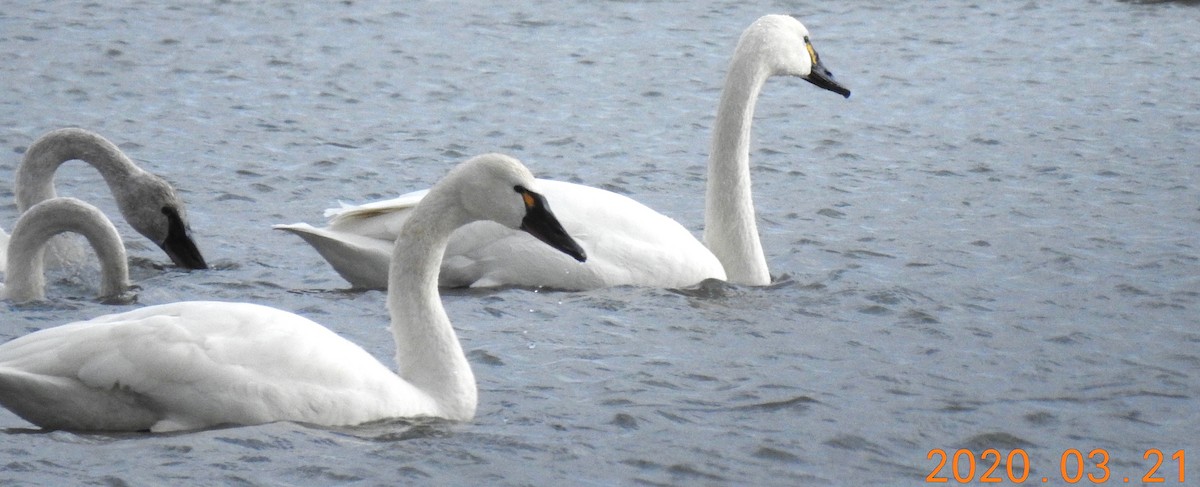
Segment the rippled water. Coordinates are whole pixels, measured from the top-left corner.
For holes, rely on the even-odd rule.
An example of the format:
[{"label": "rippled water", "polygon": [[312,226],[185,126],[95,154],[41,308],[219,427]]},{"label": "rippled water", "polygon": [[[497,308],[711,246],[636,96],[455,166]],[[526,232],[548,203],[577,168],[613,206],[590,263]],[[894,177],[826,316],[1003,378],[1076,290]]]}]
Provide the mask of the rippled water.
[{"label": "rippled water", "polygon": [[[0,484],[182,484],[737,485],[920,485],[937,466],[930,449],[1027,451],[1032,483],[1063,484],[1058,462],[1069,449],[1108,451],[1113,483],[1137,483],[1150,468],[1149,449],[1200,455],[1200,319],[1200,142],[1200,50],[1196,2],[1005,2],[974,3],[851,2],[823,7],[789,3],[536,2],[377,5],[373,2],[132,2],[127,4],[43,2],[0,11],[0,174],[12,174],[24,148],[43,132],[68,124],[92,128],[112,139],[143,165],[175,182],[187,198],[194,231],[214,270],[190,273],[160,268],[167,258],[119,221],[133,256],[140,305],[191,299],[246,300],[291,310],[320,321],[387,361],[392,353],[382,292],[353,292],[298,238],[269,230],[270,223],[321,220],[321,211],[340,200],[363,201],[425,187],[470,154],[499,150],[521,157],[540,176],[579,181],[629,194],[700,231],[706,141],[726,63],[740,30],[764,12],[801,13],[825,62],[855,94],[847,101],[795,79],[773,79],[760,99],[752,158],[761,231],[777,286],[749,288],[716,284],[685,291],[623,288],[587,292],[449,291],[443,297],[480,382],[480,413],[472,423],[395,423],[332,430],[287,423],[171,435],[85,435],[37,430],[4,410],[0,415]],[[94,268],[58,273],[47,304],[0,308],[0,339],[121,309],[92,302]],[[60,193],[83,197],[116,214],[96,172],[75,162],[59,172]],[[17,216],[8,185],[0,185],[0,226],[10,229]],[[1177,465],[1169,457],[1157,474],[1176,484]]]}]

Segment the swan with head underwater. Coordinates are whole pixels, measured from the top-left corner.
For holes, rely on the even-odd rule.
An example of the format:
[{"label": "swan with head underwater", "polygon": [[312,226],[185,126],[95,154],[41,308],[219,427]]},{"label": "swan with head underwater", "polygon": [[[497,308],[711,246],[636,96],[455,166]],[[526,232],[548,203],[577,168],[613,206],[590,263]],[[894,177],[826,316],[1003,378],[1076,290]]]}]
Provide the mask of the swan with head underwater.
[{"label": "swan with head underwater", "polygon": [[[565,229],[577,238],[590,257],[585,265],[576,263],[537,244],[526,236],[487,222],[479,222],[460,229],[451,240],[442,268],[441,285],[450,287],[510,285],[580,290],[622,285],[687,288],[711,277],[747,285],[768,285],[771,279],[758,233],[751,191],[749,152],[752,119],[757,98],[768,77],[779,75],[798,76],[817,86],[849,98],[850,91],[838,83],[821,62],[810,41],[806,26],[789,15],[767,15],[756,20],[741,36],[731,62],[717,112],[708,167],[704,245],[677,222],[625,196],[592,187],[553,180],[538,180],[547,197],[553,201]],[[426,195],[423,190],[388,200],[326,211],[330,226],[321,229],[302,223],[274,227],[298,235],[313,247],[354,287],[378,288],[385,284],[389,244],[413,207]]]},{"label": "swan with head underwater", "polygon": [[148,307],[38,331],[0,345],[0,404],[25,419],[47,429],[119,431],[124,430],[170,431],[287,421],[329,426],[351,425],[389,418],[434,417],[464,421],[472,419],[478,403],[474,376],[442,305],[437,284],[441,258],[453,230],[482,218],[527,233],[581,262],[586,254],[561,226],[538,190],[540,184],[517,159],[492,153],[463,162],[436,184],[415,208],[394,242],[387,299],[396,349],[397,372],[388,369],[366,351],[315,322],[288,312],[256,304],[223,302],[182,302]]},{"label": "swan with head underwater", "polygon": [[[160,177],[138,167],[114,144],[94,132],[77,128],[63,128],[44,134],[28,148],[16,173],[15,193],[19,212],[23,212],[37,203],[56,197],[54,175],[60,165],[71,160],[83,160],[97,169],[107,183],[120,211],[131,227],[152,241],[164,251],[177,266],[192,269],[206,269],[207,265],[191,236],[183,202],[171,185]],[[72,247],[73,242],[55,238],[46,249],[52,265],[70,263],[83,257],[82,249]],[[0,253],[5,247],[6,236],[0,230]]]},{"label": "swan with head underwater", "polygon": [[125,248],[116,229],[111,222],[99,209],[78,199],[66,197],[56,197],[38,203],[23,213],[14,227],[5,255],[0,255],[5,260],[8,269],[4,283],[0,285],[0,297],[18,303],[45,299],[45,284],[43,250],[53,236],[66,232],[74,232],[83,235],[92,247],[100,262],[101,276],[99,298],[108,301],[122,303],[130,301],[125,294],[130,286]]}]

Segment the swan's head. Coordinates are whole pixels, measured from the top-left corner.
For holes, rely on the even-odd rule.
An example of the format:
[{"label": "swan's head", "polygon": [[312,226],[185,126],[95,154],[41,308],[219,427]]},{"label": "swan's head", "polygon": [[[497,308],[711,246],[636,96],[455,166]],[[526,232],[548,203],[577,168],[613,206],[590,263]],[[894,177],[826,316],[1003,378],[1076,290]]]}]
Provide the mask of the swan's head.
[{"label": "swan's head", "polygon": [[115,195],[120,209],[125,218],[134,229],[158,245],[171,259],[178,266],[190,269],[206,269],[207,265],[191,236],[190,226],[187,221],[184,203],[169,183],[155,175],[145,172],[136,175],[137,183],[129,185],[130,190]]},{"label": "swan's head", "polygon": [[787,15],[767,15],[760,18],[744,32],[738,46],[739,53],[753,53],[764,57],[760,59],[773,75],[784,75],[801,77],[817,86],[848,98],[851,92],[835,80],[831,71],[824,66],[810,40],[807,28],[797,18]]},{"label": "swan's head", "polygon": [[502,154],[484,154],[468,160],[451,171],[439,186],[446,185],[456,189],[455,193],[467,220],[491,220],[507,227],[524,231],[545,243],[581,262],[586,261],[586,253],[578,243],[567,233],[551,210],[548,202],[537,190],[537,181],[527,168],[516,159]]}]

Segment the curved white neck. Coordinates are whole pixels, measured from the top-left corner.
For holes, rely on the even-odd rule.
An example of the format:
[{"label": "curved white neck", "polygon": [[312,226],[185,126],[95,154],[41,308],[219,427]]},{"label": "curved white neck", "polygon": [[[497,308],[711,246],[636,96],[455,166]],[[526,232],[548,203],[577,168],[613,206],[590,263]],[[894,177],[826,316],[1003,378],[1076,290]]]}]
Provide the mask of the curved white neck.
[{"label": "curved white neck", "polygon": [[477,404],[477,388],[473,373],[442,304],[438,290],[438,274],[450,234],[465,222],[465,217],[452,210],[457,205],[443,204],[448,199],[435,187],[415,209],[396,240],[389,271],[388,304],[396,347],[396,360],[400,377],[428,395],[442,408],[445,418],[463,420],[473,418]]},{"label": "curved white neck", "polygon": [[751,285],[765,285],[770,283],[770,276],[757,229],[751,186],[749,155],[752,122],[757,98],[770,73],[753,53],[743,53],[739,48],[731,63],[718,108],[711,143],[707,185],[704,239],[706,245],[723,265],[730,282]]},{"label": "curved white neck", "polygon": [[123,194],[119,189],[127,186],[129,180],[140,175],[144,171],[137,166],[112,143],[100,136],[82,129],[60,129],[45,135],[28,148],[21,164],[17,170],[15,192],[19,211],[23,212],[37,203],[57,196],[53,181],[55,172],[64,162],[77,159],[85,161],[99,171],[114,195]]},{"label": "curved white neck", "polygon": [[22,214],[13,230],[8,246],[5,297],[16,302],[21,302],[44,299],[45,280],[43,258],[43,249],[50,238],[63,232],[74,232],[84,235],[95,251],[100,262],[102,278],[99,295],[104,298],[121,294],[129,287],[128,266],[124,247],[115,227],[98,209],[73,198],[55,198],[39,204]]}]

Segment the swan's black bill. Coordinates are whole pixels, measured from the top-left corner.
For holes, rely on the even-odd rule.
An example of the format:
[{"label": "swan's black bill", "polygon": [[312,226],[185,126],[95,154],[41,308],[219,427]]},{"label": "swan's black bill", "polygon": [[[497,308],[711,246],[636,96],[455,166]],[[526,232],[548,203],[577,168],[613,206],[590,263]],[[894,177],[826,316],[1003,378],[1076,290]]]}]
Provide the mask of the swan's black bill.
[{"label": "swan's black bill", "polygon": [[819,87],[837,93],[848,99],[851,93],[850,90],[837,82],[832,74],[819,60],[813,64],[809,75],[804,77],[804,79]]},{"label": "swan's black bill", "polygon": [[172,208],[164,207],[162,211],[168,219],[168,234],[160,246],[176,265],[189,269],[207,269],[208,267],[200,252],[191,237],[189,232],[180,215]]},{"label": "swan's black bill", "polygon": [[514,189],[522,196],[526,209],[526,214],[522,221],[520,229],[530,234],[541,241],[581,262],[586,261],[586,253],[578,244],[565,230],[550,210],[543,196],[519,186]]}]

